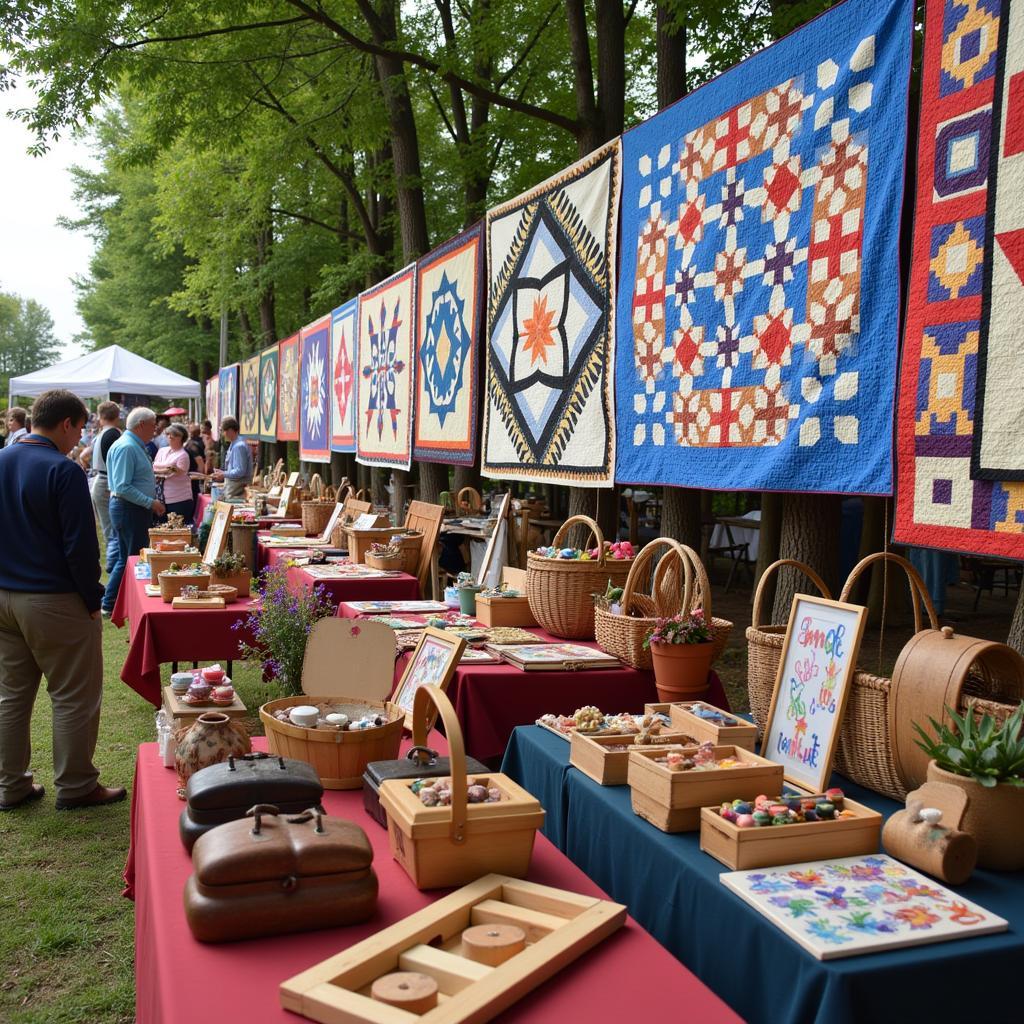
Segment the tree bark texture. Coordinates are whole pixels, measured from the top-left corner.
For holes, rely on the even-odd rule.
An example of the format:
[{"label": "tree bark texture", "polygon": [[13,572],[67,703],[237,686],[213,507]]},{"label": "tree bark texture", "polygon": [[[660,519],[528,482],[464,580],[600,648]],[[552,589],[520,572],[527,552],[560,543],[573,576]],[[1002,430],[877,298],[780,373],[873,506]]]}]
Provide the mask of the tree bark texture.
[{"label": "tree bark texture", "polygon": [[448,465],[432,462],[419,462],[418,466],[419,470],[419,499],[431,504],[441,504],[440,492],[449,490],[449,480]]},{"label": "tree bark texture", "polygon": [[[779,557],[798,560],[815,569],[835,594],[838,584],[841,498],[836,495],[810,494],[783,494],[781,501],[781,527]],[[797,572],[789,567],[784,567],[778,572],[772,622],[780,623],[788,622],[793,595],[806,586]]]},{"label": "tree bark texture", "polygon": [[[766,493],[761,496],[761,513],[758,558],[755,569],[755,587],[768,567],[779,558],[779,548],[781,529],[781,516],[782,496],[777,493]],[[770,613],[774,606],[774,598],[777,580],[773,574],[765,584],[763,599],[763,608]]]},{"label": "tree bark texture", "polygon": [[700,553],[702,537],[701,491],[694,489],[665,486],[662,493],[661,534],[679,541]]},{"label": "tree bark texture", "polygon": [[1021,587],[1007,638],[1007,644],[1024,655],[1024,588]]},{"label": "tree bark texture", "polygon": [[372,504],[376,507],[386,507],[389,503],[389,496],[387,490],[388,477],[390,471],[384,468],[370,467],[370,480],[371,498]]},{"label": "tree bark texture", "polygon": [[687,38],[685,21],[677,25],[677,15],[673,9],[679,7],[679,3],[659,3],[656,10],[657,94],[658,107],[661,111],[683,97],[687,91],[687,58],[686,54]]}]

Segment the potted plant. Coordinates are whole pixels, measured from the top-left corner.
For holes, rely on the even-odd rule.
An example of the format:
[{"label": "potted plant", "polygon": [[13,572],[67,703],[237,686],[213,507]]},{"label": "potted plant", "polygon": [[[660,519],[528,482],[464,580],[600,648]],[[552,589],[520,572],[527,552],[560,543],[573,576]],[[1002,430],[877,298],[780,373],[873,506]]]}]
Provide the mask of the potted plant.
[{"label": "potted plant", "polygon": [[192,528],[186,525],[183,517],[177,513],[169,513],[163,525],[149,528],[149,546],[154,549],[158,543],[178,540],[190,543],[192,539]]},{"label": "potted plant", "polygon": [[221,555],[210,564],[211,574],[219,584],[236,588],[238,597],[250,597],[250,592],[252,573],[243,554],[239,552],[228,552]]},{"label": "potted plant", "polygon": [[483,585],[476,583],[470,573],[463,572],[458,575],[456,584],[459,600],[460,609],[463,614],[470,615],[476,615],[476,596],[484,589]]},{"label": "potted plant", "polygon": [[969,802],[960,828],[974,836],[978,844],[978,865],[985,868],[1011,871],[1024,868],[1024,707],[1023,703],[1000,725],[987,712],[977,721],[971,705],[962,716],[946,706],[946,713],[952,726],[928,718],[934,732],[933,738],[916,723],[915,727],[921,738],[916,742],[932,759],[928,766],[927,779],[956,786],[967,794]]},{"label": "potted plant", "polygon": [[701,697],[706,693],[708,686],[708,674],[713,656],[712,634],[700,608],[690,613],[681,613],[669,618],[659,618],[643,643],[643,647],[651,651],[657,691],[661,701],[669,703]]}]

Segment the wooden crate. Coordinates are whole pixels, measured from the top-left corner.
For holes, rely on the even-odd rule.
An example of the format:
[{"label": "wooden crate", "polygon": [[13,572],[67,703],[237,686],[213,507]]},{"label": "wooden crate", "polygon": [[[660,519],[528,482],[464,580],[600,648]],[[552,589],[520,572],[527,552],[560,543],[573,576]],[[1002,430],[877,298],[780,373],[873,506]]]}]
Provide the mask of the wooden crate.
[{"label": "wooden crate", "polygon": [[355,564],[364,564],[366,555],[372,543],[388,543],[393,536],[403,534],[407,532],[404,527],[396,527],[389,525],[385,516],[378,516],[377,521],[379,525],[373,528],[357,530],[346,526],[344,531],[347,541],[346,547],[350,561]]},{"label": "wooden crate", "polygon": [[163,705],[168,715],[179,725],[191,725],[202,714],[209,712],[218,712],[233,718],[244,718],[247,714],[247,708],[236,693],[232,704],[227,706],[219,706],[212,703],[201,706],[193,706],[185,703],[175,694],[170,686],[164,686],[163,691]]},{"label": "wooden crate", "polygon": [[[670,704],[657,703],[645,705],[645,713],[659,712],[669,715],[673,730],[685,732],[692,736],[699,742],[709,741],[717,745],[733,745],[754,752],[757,734],[756,725],[705,701],[688,701]],[[735,726],[724,726],[716,724],[691,713],[689,709],[697,705],[708,708],[736,722]]]},{"label": "wooden crate", "polygon": [[193,536],[192,529],[188,527],[173,530],[159,527],[153,527],[148,530],[149,546],[151,548],[155,547],[156,543],[160,541],[184,541],[188,544],[192,543]]},{"label": "wooden crate", "polygon": [[[667,766],[656,763],[656,759],[665,755],[656,748],[637,749],[628,755],[627,781],[631,789],[631,801],[634,812],[664,832],[696,831],[701,825],[701,808],[728,799],[753,799],[760,794],[781,792],[783,785],[783,767],[740,747],[728,745],[714,747],[715,758],[733,757],[745,763],[745,767],[715,769],[707,771],[672,771]],[[697,752],[693,746],[688,752]]]},{"label": "wooden crate", "polygon": [[186,586],[194,585],[200,590],[206,590],[210,582],[210,576],[209,572],[198,574],[172,574],[165,572],[155,577],[162,600],[166,603],[171,603],[173,599],[180,596],[182,589]]},{"label": "wooden crate", "polygon": [[[719,815],[717,806],[706,806],[701,810],[700,833],[700,848],[730,868],[740,870],[875,853],[879,848],[882,823],[882,815],[845,797],[843,808],[854,811],[857,817],[754,828],[740,828]],[[778,793],[779,789],[763,789],[768,794]]]},{"label": "wooden crate", "polygon": [[476,602],[476,617],[483,625],[491,627],[506,626],[536,627],[537,623],[530,609],[528,600],[525,596],[512,598],[502,598],[477,595]]},{"label": "wooden crate", "polygon": [[[661,733],[651,745],[638,746],[633,735],[586,735],[574,730],[570,738],[570,763],[600,785],[618,786],[627,784],[629,757],[631,750],[654,750],[661,752],[668,750],[682,750],[686,746],[692,746],[693,739],[681,733]],[[625,745],[626,749],[613,749]]]},{"label": "wooden crate", "polygon": [[[490,873],[281,984],[280,998],[283,1008],[324,1024],[414,1024],[460,1024],[489,1021],[625,924],[626,907],[609,902]],[[399,970],[426,973],[438,983],[438,1006],[418,1015],[370,999],[371,984],[383,975]],[[497,922],[515,924],[526,932],[526,948],[494,968],[468,958],[461,936],[466,927]]]}]

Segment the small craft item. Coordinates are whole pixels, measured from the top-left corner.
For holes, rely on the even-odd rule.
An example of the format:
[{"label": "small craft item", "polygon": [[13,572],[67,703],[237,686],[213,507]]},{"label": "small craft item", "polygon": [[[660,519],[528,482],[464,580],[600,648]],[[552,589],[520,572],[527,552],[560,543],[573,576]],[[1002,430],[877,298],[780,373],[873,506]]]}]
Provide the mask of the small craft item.
[{"label": "small craft item", "polygon": [[399,653],[416,648],[423,634],[423,626],[416,629],[398,630],[395,633],[395,640],[396,648]]},{"label": "small craft item", "polygon": [[789,864],[772,870],[744,870],[722,873],[718,879],[817,959],[824,960],[954,939],[969,938],[1007,930],[1008,922],[936,883],[889,856],[873,853],[856,856],[839,856]]},{"label": "small craft item", "polygon": [[363,830],[352,822],[322,814],[318,807],[288,818],[273,804],[258,804],[248,809],[245,819],[229,821],[198,837],[192,851],[193,871],[184,890],[185,914],[193,936],[201,942],[221,942],[361,923],[372,916],[377,905],[378,882],[372,867],[373,850]]},{"label": "small craft item", "polygon": [[428,600],[373,600],[369,601],[348,601],[345,606],[356,612],[382,614],[391,613],[415,613],[422,614],[448,611],[447,607],[444,603]]},{"label": "small craft item", "polygon": [[249,735],[240,721],[218,711],[211,711],[200,715],[193,724],[178,731],[175,758],[179,798],[185,799],[185,788],[191,776],[201,769],[226,760],[231,756],[239,757],[252,751]]},{"label": "small craft item", "polygon": [[524,644],[496,644],[488,641],[488,647],[507,663],[525,671],[570,671],[582,669],[612,669],[621,667],[621,663],[615,658],[597,649],[570,643]]},{"label": "small craft item", "polygon": [[173,563],[169,569],[159,573],[157,577],[159,584],[160,595],[165,603],[171,603],[175,597],[181,596],[186,587],[193,588],[197,591],[208,587],[211,579],[209,572],[204,570],[197,562],[182,568]]},{"label": "small craft item", "polygon": [[961,830],[962,821],[970,799],[963,790],[945,783],[929,781],[907,795],[906,808],[890,816],[882,829],[882,843],[887,852],[902,861],[952,885],[961,885],[967,881],[976,866],[979,845],[973,836]]},{"label": "small craft item", "polygon": [[458,612],[450,612],[445,614],[428,616],[426,620],[426,625],[440,629],[463,627],[472,627],[476,625],[477,620],[471,615]]},{"label": "small craft item", "polygon": [[495,967],[526,949],[526,932],[516,925],[496,923],[477,925],[466,929],[462,934],[462,946],[467,957],[473,961]]},{"label": "small craft item", "polygon": [[[625,906],[496,874],[488,874],[284,982],[280,988],[281,1005],[288,1011],[322,1022],[347,1021],[360,1024],[383,1021],[386,1009],[372,999],[373,983],[398,971],[422,973],[434,979],[445,997],[442,1012],[450,1023],[490,1020],[549,978],[555,986],[563,969],[620,928],[626,921]],[[512,927],[524,935],[525,955],[511,952]],[[474,940],[480,926],[500,936]]]},{"label": "small craft item", "polygon": [[647,704],[645,710],[656,709],[670,715],[674,729],[688,732],[701,741],[707,740],[717,745],[731,744],[753,751],[756,743],[756,727],[754,723],[743,720],[702,700],[667,704]]},{"label": "small craft item", "polygon": [[510,645],[515,644],[535,644],[538,640],[537,634],[516,626],[492,626],[487,628],[487,643]]},{"label": "small craft item", "polygon": [[447,608],[454,609],[458,609],[460,604],[458,588],[455,585],[444,588],[444,603]]},{"label": "small craft item", "polygon": [[204,680],[211,684],[221,684],[225,678],[225,674],[224,670],[219,663],[205,667],[201,670],[201,675]]},{"label": "small craft item", "polygon": [[667,732],[660,718],[652,715],[642,718],[640,731],[632,735],[586,732],[574,729],[570,738],[570,763],[600,785],[617,786],[627,784],[629,754],[632,750],[655,746],[661,749],[682,750],[684,746],[692,746],[695,742],[693,738],[680,733]]},{"label": "small craft item", "polygon": [[[410,786],[411,791],[419,797],[421,803],[426,807],[452,806],[452,778],[441,777],[433,779],[415,779]],[[466,799],[468,804],[491,803],[501,802],[502,797],[501,791],[495,787],[489,787],[486,779],[467,777]]]},{"label": "small craft item", "polygon": [[260,752],[229,758],[225,761],[202,769],[191,776],[186,787],[186,805],[179,819],[179,833],[186,850],[191,851],[197,837],[223,823],[244,818],[248,809],[261,801],[272,802],[282,814],[297,814],[322,802],[323,786],[314,768],[306,762],[290,758],[275,757]]},{"label": "small craft item", "polygon": [[164,767],[174,768],[174,757],[175,745],[173,739],[173,721],[166,709],[162,708],[155,713],[156,730],[159,756]]},{"label": "small craft item", "polygon": [[395,630],[410,630],[414,629],[421,630],[424,628],[424,622],[409,617],[382,615],[370,616],[370,621],[381,622]]},{"label": "small craft item", "polygon": [[185,695],[180,699],[189,704],[200,704],[208,702],[212,691],[211,683],[200,675],[195,675],[192,680]]},{"label": "small craft item", "polygon": [[215,706],[229,706],[234,703],[235,696],[235,692],[232,685],[228,684],[223,684],[213,688],[210,694],[210,699]]},{"label": "small craft item", "polygon": [[475,648],[467,646],[460,656],[459,664],[499,664],[501,659],[491,651],[480,648]]},{"label": "small craft item", "polygon": [[[658,711],[642,716],[628,713],[614,714],[605,714],[593,706],[586,706],[577,710],[570,716],[547,714],[536,720],[536,724],[568,740],[577,729],[580,720],[584,723],[583,732],[589,735],[613,735],[634,736],[642,731],[644,720],[650,717],[652,724],[657,721],[663,730],[671,724],[668,714]],[[649,727],[649,732],[653,732],[653,728]]]},{"label": "small craft item", "polygon": [[289,709],[287,715],[289,721],[295,725],[304,728],[315,728],[320,715],[319,709],[313,706],[305,705],[299,705]]},{"label": "small craft item", "polygon": [[191,672],[176,672],[171,675],[170,682],[172,690],[176,695],[181,696],[187,693],[195,675]]},{"label": "small craft item", "polygon": [[374,1000],[393,1006],[411,1014],[422,1015],[437,1006],[439,985],[432,977],[418,972],[398,971],[378,977],[371,986],[371,996]]}]

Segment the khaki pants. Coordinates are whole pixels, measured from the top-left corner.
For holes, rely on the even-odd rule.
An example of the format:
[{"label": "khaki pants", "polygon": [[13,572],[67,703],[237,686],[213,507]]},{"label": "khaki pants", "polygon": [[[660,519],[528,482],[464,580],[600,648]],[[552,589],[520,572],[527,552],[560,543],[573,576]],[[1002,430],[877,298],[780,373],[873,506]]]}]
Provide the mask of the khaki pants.
[{"label": "khaki pants", "polygon": [[46,676],[53,717],[53,759],[57,798],[71,799],[89,794],[98,782],[98,771],[91,762],[97,741],[102,693],[102,620],[91,618],[79,594],[31,594],[0,589],[0,803],[13,803],[26,796],[32,783],[30,736],[31,714],[42,674]]},{"label": "khaki pants", "polygon": [[246,483],[244,480],[224,480],[222,493],[225,499],[232,500],[244,499],[245,495]]}]

